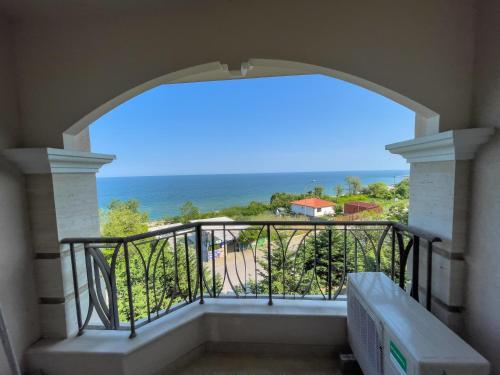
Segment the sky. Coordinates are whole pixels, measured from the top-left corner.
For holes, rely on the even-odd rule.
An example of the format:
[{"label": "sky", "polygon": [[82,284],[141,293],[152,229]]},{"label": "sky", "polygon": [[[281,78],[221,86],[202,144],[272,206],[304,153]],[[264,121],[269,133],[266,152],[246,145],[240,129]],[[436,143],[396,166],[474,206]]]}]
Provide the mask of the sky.
[{"label": "sky", "polygon": [[414,112],[380,95],[350,83],[320,75],[297,76],[161,85],[127,101],[95,121],[90,128],[92,152],[116,154],[117,160],[101,169],[99,177],[279,172],[380,170],[408,169],[408,165],[403,158],[385,151],[384,145],[413,138],[414,124]]}]

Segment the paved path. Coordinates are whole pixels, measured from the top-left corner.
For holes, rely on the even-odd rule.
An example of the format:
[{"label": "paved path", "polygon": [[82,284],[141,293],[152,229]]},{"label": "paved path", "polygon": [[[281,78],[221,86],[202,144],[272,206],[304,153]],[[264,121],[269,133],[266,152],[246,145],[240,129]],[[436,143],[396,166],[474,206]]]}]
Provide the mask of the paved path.
[{"label": "paved path", "polygon": [[[257,250],[256,259],[257,257],[257,265],[254,258],[253,249],[249,249],[239,252],[228,252],[225,260],[223,256],[215,259],[215,272],[219,275],[221,279],[224,279],[224,269],[227,268],[226,278],[222,290],[222,294],[233,292],[229,279],[234,287],[241,287],[241,285],[249,282],[250,280],[254,282],[257,275],[257,281],[261,280],[258,270],[262,270],[262,266],[258,263],[266,262],[267,254],[267,248],[264,246]],[[303,235],[295,235],[289,245],[288,253],[293,252],[297,250]],[[211,259],[207,265],[211,271],[212,266]]]}]

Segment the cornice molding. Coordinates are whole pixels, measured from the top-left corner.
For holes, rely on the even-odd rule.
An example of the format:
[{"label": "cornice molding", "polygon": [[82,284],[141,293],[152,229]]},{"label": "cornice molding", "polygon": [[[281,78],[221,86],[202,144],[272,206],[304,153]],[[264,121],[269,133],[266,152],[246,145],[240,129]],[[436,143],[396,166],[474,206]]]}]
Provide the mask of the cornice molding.
[{"label": "cornice molding", "polygon": [[112,155],[70,150],[50,148],[19,148],[17,149],[8,149],[3,152],[6,159],[18,166],[24,174],[43,174],[50,173],[54,174],[63,173],[97,173],[102,166],[113,161],[116,157]]},{"label": "cornice molding", "polygon": [[411,140],[390,144],[385,147],[389,152],[403,156],[409,163],[461,160],[469,160],[474,158],[477,150],[482,145],[488,142],[494,132],[494,128],[470,128],[472,129],[452,130],[428,136],[416,138]]}]

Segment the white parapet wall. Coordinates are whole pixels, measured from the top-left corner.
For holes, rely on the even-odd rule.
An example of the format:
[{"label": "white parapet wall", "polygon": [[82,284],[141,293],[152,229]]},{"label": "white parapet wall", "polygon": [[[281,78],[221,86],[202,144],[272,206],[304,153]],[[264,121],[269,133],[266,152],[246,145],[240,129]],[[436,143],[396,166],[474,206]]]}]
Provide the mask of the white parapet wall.
[{"label": "white parapet wall", "polygon": [[347,348],[346,301],[275,300],[272,306],[267,305],[267,300],[243,299],[207,299],[203,305],[196,302],[144,326],[139,329],[135,338],[130,339],[128,331],[87,330],[82,336],[58,341],[50,340],[43,340],[28,350],[25,357],[31,371],[41,370],[50,375],[82,375],[93,374],[124,375],[140,375],[157,374],[176,367],[176,362],[194,358],[204,351],[204,345],[213,344],[223,350],[246,350],[250,347],[262,346],[266,351],[272,352],[273,348],[292,351],[294,347],[302,350],[337,352]]}]

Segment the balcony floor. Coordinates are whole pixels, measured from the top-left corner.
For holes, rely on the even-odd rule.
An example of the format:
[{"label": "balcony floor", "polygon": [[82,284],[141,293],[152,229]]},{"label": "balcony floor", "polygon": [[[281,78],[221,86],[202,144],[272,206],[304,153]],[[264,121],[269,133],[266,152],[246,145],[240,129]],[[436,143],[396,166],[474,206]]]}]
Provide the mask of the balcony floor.
[{"label": "balcony floor", "polygon": [[272,355],[233,353],[218,353],[208,352],[180,371],[179,374],[185,375],[198,374],[208,375],[215,374],[219,375],[228,374],[241,374],[250,375],[257,374],[261,375],[276,374],[318,374],[341,375],[338,365],[338,361],[330,356],[312,356],[309,354],[302,356],[298,355]]}]

